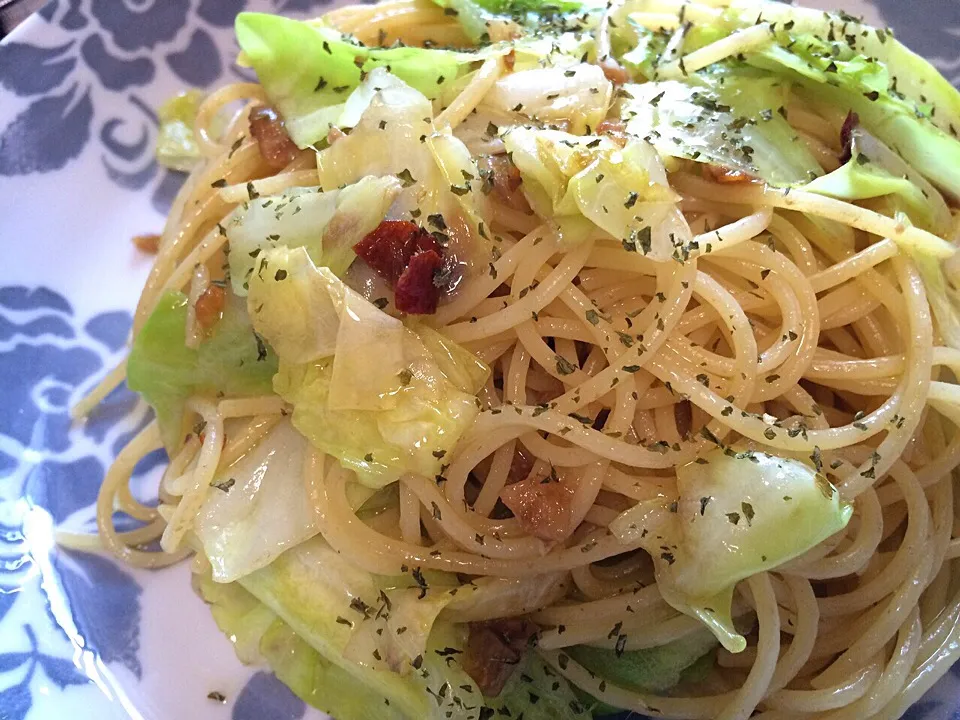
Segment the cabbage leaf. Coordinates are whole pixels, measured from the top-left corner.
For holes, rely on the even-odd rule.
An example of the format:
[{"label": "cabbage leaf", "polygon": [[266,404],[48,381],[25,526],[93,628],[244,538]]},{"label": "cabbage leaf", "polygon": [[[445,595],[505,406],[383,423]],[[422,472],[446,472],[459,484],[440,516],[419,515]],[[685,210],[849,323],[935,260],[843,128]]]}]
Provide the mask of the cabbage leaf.
[{"label": "cabbage leaf", "polygon": [[196,520],[194,530],[212,567],[213,578],[220,583],[229,582],[269,564],[283,551],[308,539],[319,531],[319,517],[309,485],[314,479],[305,476],[302,469],[307,440],[291,426],[289,419],[283,419],[252,449],[216,477]]},{"label": "cabbage leaf", "polygon": [[610,526],[612,532],[625,541],[649,538],[644,546],[654,559],[658,585],[665,600],[677,610],[702,620],[729,652],[741,652],[747,643],[732,624],[731,609],[735,583],[788,562],[845,527],[854,508],[841,500],[836,489],[818,471],[801,462],[755,451],[734,452],[718,449],[677,470],[679,497],[675,512],[670,512],[658,501],[642,503],[620,515]]},{"label": "cabbage leaf", "polygon": [[590,225],[583,226],[583,218],[622,242],[625,250],[643,254],[660,261],[683,257],[688,250],[692,235],[676,204],[679,197],[669,188],[664,168],[653,149],[642,141],[631,141],[622,149],[605,136],[578,136],[559,131],[514,127],[503,135],[503,141],[523,179],[522,189],[532,208],[541,218],[558,226],[565,244],[572,244],[587,238],[592,232]]},{"label": "cabbage leaf", "polygon": [[127,382],[130,389],[141,394],[156,412],[165,447],[172,454],[181,445],[184,402],[193,394],[255,395],[271,392],[271,379],[277,369],[277,358],[255,334],[242,302],[230,296],[220,320],[196,350],[186,347],[185,339],[188,299],[182,292],[169,292],[162,297],[133,343],[127,365]]},{"label": "cabbage leaf", "polygon": [[822,173],[819,165],[778,110],[785,105],[788,86],[770,77],[758,77],[756,73],[713,73],[694,74],[682,81],[671,80],[624,86],[631,99],[623,101],[622,110],[628,132],[637,137],[648,139],[662,156],[683,158],[716,165],[760,178],[773,186],[789,186],[807,182]]},{"label": "cabbage leaf", "polygon": [[[232,640],[245,662],[265,661],[301,699],[341,720],[366,720],[373,717],[393,720],[474,720],[478,717],[522,717],[532,720],[573,720],[590,716],[567,682],[552,672],[534,652],[528,652],[498,698],[485,698],[461,666],[460,657],[466,646],[467,626],[436,619],[434,611],[417,608],[418,603],[435,609],[453,599],[457,580],[443,573],[428,573],[429,586],[423,594],[409,576],[396,578],[371,575],[357,568],[317,537],[280,556],[270,565],[228,585],[213,582],[209,576],[196,578],[200,593],[209,604],[220,629]],[[401,661],[398,673],[389,670],[371,654],[374,649],[384,659],[388,644],[415,634],[403,657],[414,651],[413,661]],[[356,662],[346,657],[363,646],[372,652]],[[376,629],[395,626],[394,632],[377,635]],[[420,623],[415,633],[411,622]]]},{"label": "cabbage leaf", "polygon": [[325,138],[330,127],[346,127],[343,116],[348,96],[374,68],[389,66],[391,73],[429,98],[436,98],[468,71],[477,56],[447,50],[404,47],[385,49],[364,47],[332,28],[269,14],[245,12],[237,16],[235,28],[243,59],[253,67],[270,101],[284,117],[287,131],[298,147],[305,148]]},{"label": "cabbage leaf", "polygon": [[189,172],[203,159],[195,135],[195,122],[198,110],[204,96],[197,90],[191,90],[177,94],[162,104],[157,113],[160,122],[156,146],[156,155],[158,163],[162,166],[176,171]]},{"label": "cabbage leaf", "polygon": [[614,650],[581,645],[570,647],[564,651],[588,670],[614,684],[643,693],[661,693],[677,685],[685,671],[711,652],[717,645],[716,639],[704,630],[686,636],[665,645],[633,651],[618,653]]},{"label": "cabbage leaf", "polygon": [[488,376],[490,370],[473,355],[429,328],[410,329],[360,296],[325,269],[314,267],[304,248],[276,248],[265,253],[266,272],[254,274],[248,301],[255,327],[271,343],[281,360],[274,382],[275,391],[294,406],[293,424],[319,449],[339,459],[344,466],[357,472],[360,480],[375,488],[393,482],[404,472],[416,472],[431,477],[439,473],[442,458],[451,451],[462,433],[471,425],[478,412],[475,395]]}]

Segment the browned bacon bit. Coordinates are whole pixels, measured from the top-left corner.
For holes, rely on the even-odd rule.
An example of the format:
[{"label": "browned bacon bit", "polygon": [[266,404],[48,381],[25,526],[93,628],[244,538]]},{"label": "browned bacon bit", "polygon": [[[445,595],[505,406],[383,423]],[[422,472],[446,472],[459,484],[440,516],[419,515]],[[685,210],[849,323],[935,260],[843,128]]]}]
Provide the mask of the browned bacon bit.
[{"label": "browned bacon bit", "polygon": [[572,493],[566,485],[549,477],[543,478],[531,477],[508,486],[501,492],[501,500],[516,516],[522,529],[528,533],[545,540],[560,541],[569,536],[572,531],[570,516]]},{"label": "browned bacon bit", "polygon": [[614,59],[608,57],[599,63],[599,65],[604,75],[608,80],[616,85],[622,85],[630,81],[631,77],[628,71]]},{"label": "browned bacon bit", "polygon": [[424,229],[410,221],[384,220],[353,247],[354,252],[391,284],[396,284],[414,254],[431,250],[438,252],[440,248],[436,240]]},{"label": "browned bacon bit", "polygon": [[159,245],[161,237],[159,234],[143,234],[132,237],[133,244],[141,251],[153,254],[157,253],[159,249]]},{"label": "browned bacon bit", "polygon": [[196,302],[195,307],[196,318],[198,323],[203,329],[208,330],[214,326],[221,318],[226,298],[225,289],[217,285],[210,285],[199,297]]},{"label": "browned bacon bit", "polygon": [[692,427],[692,404],[688,400],[683,400],[674,406],[674,414],[677,430],[679,435],[684,438],[688,436]]},{"label": "browned bacon bit", "polygon": [[479,167],[482,175],[489,184],[487,188],[492,190],[501,202],[515,210],[526,213],[530,213],[530,207],[522,193],[518,191],[522,183],[522,177],[520,171],[506,154],[500,155],[482,156],[479,160]]},{"label": "browned bacon bit", "polygon": [[513,457],[507,478],[507,484],[513,484],[524,480],[534,468],[534,459],[527,453],[523,447],[518,444]]},{"label": "browned bacon bit", "polygon": [[444,260],[441,247],[435,238],[422,228],[409,221],[386,220],[354,246],[355,253],[395,288],[394,304],[398,310],[413,314],[432,314],[436,309],[441,289],[434,281],[434,276],[442,270]]},{"label": "browned bacon bit", "polygon": [[859,117],[856,113],[851,111],[848,114],[841,128],[841,140],[842,154],[840,158],[841,163],[845,163],[852,159],[852,151],[853,131],[859,126]]},{"label": "browned bacon bit", "polygon": [[406,269],[402,272],[396,284],[394,304],[399,311],[411,314],[432,314],[436,312],[441,288],[438,288],[434,282],[434,278],[443,265],[443,257],[433,249],[413,254]]},{"label": "browned bacon bit", "polygon": [[704,178],[713,182],[721,184],[743,184],[755,182],[755,178],[744,172],[713,165],[702,165],[702,173]]},{"label": "browned bacon bit", "polygon": [[603,120],[597,125],[596,132],[599,135],[605,135],[615,142],[621,147],[625,146],[627,141],[625,124],[621,121],[617,120]]},{"label": "browned bacon bit", "polygon": [[504,56],[504,65],[508,71],[513,71],[515,64],[515,56],[516,58],[515,50],[511,49],[509,53]]},{"label": "browned bacon bit", "polygon": [[299,150],[286,131],[283,119],[272,107],[260,105],[251,109],[249,116],[250,130],[251,134],[258,144],[261,155],[272,169],[278,170],[290,164],[297,156]]},{"label": "browned bacon bit", "polygon": [[470,623],[470,628],[466,651],[461,660],[463,668],[476,683],[484,697],[495,697],[499,695],[517,666],[521,662],[531,638],[537,633],[538,629],[536,625],[522,618],[505,618],[492,621]]}]

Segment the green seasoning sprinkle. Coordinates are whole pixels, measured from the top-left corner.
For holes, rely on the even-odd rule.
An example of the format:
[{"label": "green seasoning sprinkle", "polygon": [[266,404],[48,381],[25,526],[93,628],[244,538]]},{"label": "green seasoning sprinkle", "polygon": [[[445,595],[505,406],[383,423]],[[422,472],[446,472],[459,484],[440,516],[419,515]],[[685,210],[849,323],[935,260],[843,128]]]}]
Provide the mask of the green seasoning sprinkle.
[{"label": "green seasoning sprinkle", "polygon": [[402,185],[404,188],[409,187],[415,183],[416,183],[416,179],[412,175],[409,169],[406,168],[396,175],[400,181],[401,180]]},{"label": "green seasoning sprinkle", "polygon": [[573,373],[578,369],[575,365],[561,355],[557,354],[555,356],[557,372],[561,375],[568,375]]},{"label": "green seasoning sprinkle", "polygon": [[224,481],[211,483],[211,487],[215,487],[225,493],[228,493],[233,486],[234,486],[236,482],[235,478],[230,478]]}]

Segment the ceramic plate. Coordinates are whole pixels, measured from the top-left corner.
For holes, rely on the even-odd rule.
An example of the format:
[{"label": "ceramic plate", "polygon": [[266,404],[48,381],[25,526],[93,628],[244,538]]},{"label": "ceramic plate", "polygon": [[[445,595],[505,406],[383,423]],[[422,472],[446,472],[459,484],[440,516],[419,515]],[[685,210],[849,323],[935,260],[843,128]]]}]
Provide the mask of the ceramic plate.
[{"label": "ceramic plate", "polygon": [[[237,12],[248,9],[304,16],[330,9],[315,0],[57,0],[0,42],[0,461],[0,720],[31,718],[113,718],[261,720],[318,717],[267,672],[241,665],[201,601],[192,593],[185,565],[153,573],[133,571],[97,554],[56,550],[53,528],[93,531],[95,495],[111,457],[148,418],[147,409],[125,388],[118,389],[83,427],[71,427],[66,409],[122,357],[132,312],[151,260],[129,242],[135,234],[158,231],[182,177],[158,167],[153,158],[158,105],[186,85],[208,89],[240,77],[231,26]],[[960,3],[955,0],[875,0],[840,3],[846,10],[897,28],[901,39],[933,60],[953,82],[960,80]],[[910,715],[916,720],[960,719],[960,674],[949,673]],[[165,458],[158,452],[137,468],[136,482],[148,499]],[[809,4],[836,8],[836,2],[807,0]]]}]

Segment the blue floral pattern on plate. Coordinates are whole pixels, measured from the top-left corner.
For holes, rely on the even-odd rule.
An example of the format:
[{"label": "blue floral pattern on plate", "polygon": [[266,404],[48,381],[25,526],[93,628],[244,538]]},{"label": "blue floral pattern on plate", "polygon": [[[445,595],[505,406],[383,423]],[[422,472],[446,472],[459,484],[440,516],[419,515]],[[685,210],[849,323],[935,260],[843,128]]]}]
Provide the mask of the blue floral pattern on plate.
[{"label": "blue floral pattern on plate", "polygon": [[[158,167],[152,153],[157,124],[155,109],[163,99],[184,86],[210,87],[243,76],[231,61],[236,50],[231,29],[235,14],[246,9],[309,15],[326,3],[319,0],[56,0],[0,45],[0,197],[16,211],[0,213],[0,229],[9,257],[0,272],[0,554],[0,719],[19,720],[30,717],[226,717],[207,691],[226,690],[231,720],[298,719],[313,713],[269,672],[242,669],[201,603],[190,592],[185,572],[146,573],[123,568],[100,554],[56,550],[53,539],[54,527],[90,532],[95,529],[94,501],[110,459],[148,419],[148,412],[124,386],[113,392],[83,427],[71,427],[67,408],[121,357],[131,319],[129,311],[144,279],[148,264],[121,241],[138,229],[158,226],[183,178]],[[906,42],[933,59],[952,81],[960,82],[960,5],[950,0],[851,0],[838,4],[877,23],[895,24]],[[908,715],[915,720],[960,719],[960,673],[955,668]],[[159,451],[140,462],[133,484],[149,498],[165,456]],[[72,231],[76,223],[89,227],[92,239]],[[37,263],[37,257],[64,258],[70,262]],[[835,6],[827,0],[807,0],[809,5]],[[131,519],[117,516],[120,527]]]}]

